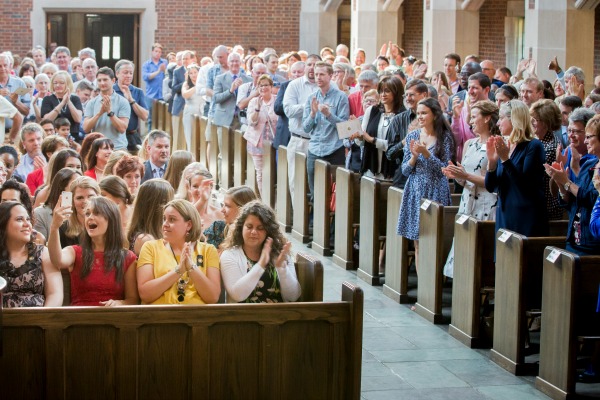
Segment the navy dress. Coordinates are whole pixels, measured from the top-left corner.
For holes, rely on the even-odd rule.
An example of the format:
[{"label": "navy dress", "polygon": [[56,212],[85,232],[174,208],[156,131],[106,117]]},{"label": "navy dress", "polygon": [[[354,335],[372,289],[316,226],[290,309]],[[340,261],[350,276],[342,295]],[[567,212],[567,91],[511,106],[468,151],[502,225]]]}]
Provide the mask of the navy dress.
[{"label": "navy dress", "polygon": [[498,196],[498,202],[496,210],[496,233],[501,227],[529,237],[548,236],[548,222],[544,189],[544,171],[545,152],[542,144],[539,140],[535,139],[530,141],[525,141],[518,144],[508,160],[504,162],[498,162],[497,168],[494,172],[487,171],[485,179],[485,188],[490,192],[496,192]]}]

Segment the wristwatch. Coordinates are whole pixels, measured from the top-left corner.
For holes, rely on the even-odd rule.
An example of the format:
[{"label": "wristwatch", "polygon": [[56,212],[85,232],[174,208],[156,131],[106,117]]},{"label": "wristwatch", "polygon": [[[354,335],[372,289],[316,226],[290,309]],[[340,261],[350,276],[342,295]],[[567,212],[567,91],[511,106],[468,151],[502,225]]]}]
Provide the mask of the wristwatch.
[{"label": "wristwatch", "polygon": [[136,102],[135,100],[131,100],[133,101],[129,102],[130,105],[134,105]]},{"label": "wristwatch", "polygon": [[572,183],[571,181],[567,181],[564,185],[564,187],[563,185],[564,190],[568,192],[571,184]]},{"label": "wristwatch", "polygon": [[107,113],[107,115],[109,118],[114,116],[114,112],[113,111],[109,111],[111,112]]}]

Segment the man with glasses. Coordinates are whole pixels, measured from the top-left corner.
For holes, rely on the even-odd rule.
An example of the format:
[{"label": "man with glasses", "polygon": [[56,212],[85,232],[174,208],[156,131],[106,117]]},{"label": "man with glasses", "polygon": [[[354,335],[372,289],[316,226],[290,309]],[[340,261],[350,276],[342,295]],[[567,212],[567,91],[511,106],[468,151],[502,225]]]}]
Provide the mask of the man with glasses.
[{"label": "man with glasses", "polygon": [[239,87],[237,97],[237,106],[239,110],[239,118],[241,127],[241,131],[245,132],[247,127],[247,109],[248,105],[252,99],[259,96],[259,91],[257,85],[258,78],[267,72],[267,68],[265,64],[259,63],[254,63],[252,70],[252,81],[244,83]]},{"label": "man with glasses", "polygon": [[460,86],[460,87],[464,89],[460,91],[450,97],[448,103],[448,107],[446,111],[447,115],[451,118],[453,111],[453,106],[455,102],[460,101],[464,101],[467,95],[468,81],[469,77],[474,74],[482,72],[481,66],[475,62],[466,62],[461,69],[461,71],[458,77]]},{"label": "man with glasses", "polygon": [[358,78],[358,82],[359,90],[352,93],[348,96],[348,98],[350,109],[350,114],[358,118],[364,115],[364,111],[362,103],[364,94],[370,90],[376,89],[379,82],[379,78],[377,73],[371,70],[368,70],[361,72]]},{"label": "man with glasses", "polygon": [[[394,117],[391,122],[389,127],[390,135],[397,144],[389,148],[386,153],[386,157],[391,160],[401,164],[404,156],[404,141],[408,133],[418,127],[416,116],[417,105],[422,100],[428,97],[428,86],[423,80],[413,79],[408,82],[405,89],[404,100],[404,104],[407,109]],[[395,187],[403,188],[406,181],[407,177],[402,174],[402,169],[398,168],[393,179],[393,183]]]},{"label": "man with glasses", "polygon": [[568,127],[570,124],[569,118],[571,114],[574,110],[579,108],[583,106],[582,100],[577,96],[566,96],[561,99],[559,103],[559,107],[561,114],[561,124],[560,141],[563,148],[567,147],[569,143],[569,138]]}]

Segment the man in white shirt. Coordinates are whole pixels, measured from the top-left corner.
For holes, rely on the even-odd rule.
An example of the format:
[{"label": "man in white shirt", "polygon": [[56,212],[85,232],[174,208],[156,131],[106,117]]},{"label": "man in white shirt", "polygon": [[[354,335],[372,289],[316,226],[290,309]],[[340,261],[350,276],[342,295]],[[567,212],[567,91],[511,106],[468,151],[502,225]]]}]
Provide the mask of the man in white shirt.
[{"label": "man in white shirt", "polygon": [[252,71],[252,82],[248,82],[241,85],[238,90],[237,99],[237,105],[240,111],[240,118],[241,130],[245,132],[247,125],[246,112],[250,101],[259,95],[257,85],[258,78],[267,72],[267,68],[265,64],[259,63],[254,63]]},{"label": "man in white shirt", "polygon": [[283,105],[286,116],[289,118],[289,128],[291,137],[287,147],[288,171],[288,176],[290,192],[293,206],[294,194],[295,158],[295,152],[307,153],[310,137],[304,130],[302,126],[302,120],[304,107],[309,96],[319,89],[315,81],[314,68],[315,63],[322,60],[318,55],[309,55],[306,61],[304,77],[295,80],[288,84],[284,97]]}]

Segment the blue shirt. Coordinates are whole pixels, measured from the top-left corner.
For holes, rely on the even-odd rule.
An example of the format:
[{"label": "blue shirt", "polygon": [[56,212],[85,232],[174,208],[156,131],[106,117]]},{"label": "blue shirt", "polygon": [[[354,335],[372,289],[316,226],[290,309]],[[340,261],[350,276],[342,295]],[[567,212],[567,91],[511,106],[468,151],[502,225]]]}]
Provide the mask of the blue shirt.
[{"label": "blue shirt", "polygon": [[[222,69],[221,65],[217,63],[217,64],[210,68],[207,74],[207,81],[206,88],[212,90],[214,90],[214,85],[216,77],[221,74],[221,69]],[[212,100],[212,96],[209,110],[208,117],[211,118],[214,116],[215,103]]]},{"label": "blue shirt", "polygon": [[[132,97],[139,106],[147,110],[148,108],[145,101],[145,97],[142,90],[132,85],[129,85],[129,89],[131,93]],[[133,109],[133,105],[130,105],[131,110],[131,114],[129,118],[129,122],[127,127],[127,131],[136,131],[139,127],[139,119],[137,115]],[[118,94],[124,98],[124,95],[116,82],[113,86],[113,90]]]},{"label": "blue shirt", "polygon": [[14,176],[15,175],[22,179],[23,182],[26,182],[27,177],[34,169],[34,160],[27,153],[21,157],[19,163],[14,172]]},{"label": "blue shirt", "polygon": [[[568,176],[569,180],[574,181],[576,181],[577,178],[569,166],[570,166],[571,160],[571,148],[567,146],[567,162],[565,166],[563,167],[569,167]],[[580,161],[580,167],[584,165],[587,161],[596,159],[598,158],[594,155],[589,153],[588,154],[582,155]]]},{"label": "blue shirt", "polygon": [[166,59],[161,58],[158,63],[154,63],[152,59],[150,59],[143,64],[142,69],[142,78],[146,84],[146,96],[147,96],[153,99],[159,100],[163,99],[162,87],[165,76],[164,72],[160,72],[152,79],[148,76],[159,70],[159,69],[162,64],[169,65]]},{"label": "blue shirt", "polygon": [[[338,135],[336,124],[345,121],[349,120],[349,102],[346,94],[331,85],[324,97],[320,89],[309,96],[305,104],[302,121],[304,132],[311,135],[308,149],[311,153],[319,157],[323,157],[331,154],[343,146],[343,142]],[[318,111],[313,119],[311,116],[311,102],[315,96],[319,103],[328,104],[331,114],[327,117]]]},{"label": "blue shirt", "polygon": [[[13,93],[19,88],[28,88],[24,81],[20,78],[9,75],[8,81],[6,85],[0,85],[0,89],[6,88],[11,92],[9,93]],[[31,102],[31,97],[29,93],[18,96],[18,98],[25,106],[29,107]],[[5,128],[7,129],[12,128],[12,119],[7,118],[5,121]],[[8,101],[12,103],[9,96],[4,96]]]}]

